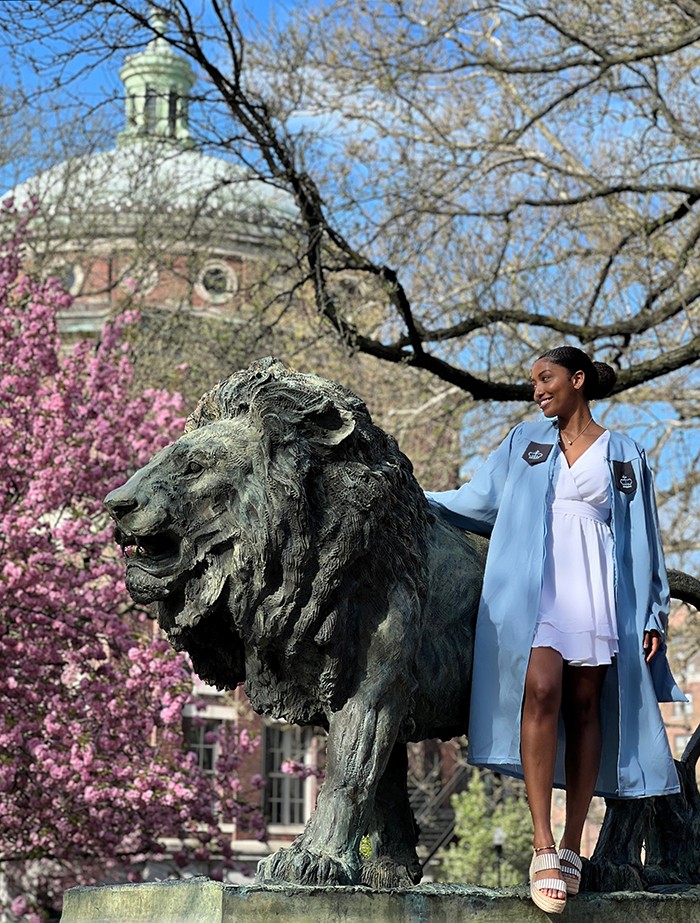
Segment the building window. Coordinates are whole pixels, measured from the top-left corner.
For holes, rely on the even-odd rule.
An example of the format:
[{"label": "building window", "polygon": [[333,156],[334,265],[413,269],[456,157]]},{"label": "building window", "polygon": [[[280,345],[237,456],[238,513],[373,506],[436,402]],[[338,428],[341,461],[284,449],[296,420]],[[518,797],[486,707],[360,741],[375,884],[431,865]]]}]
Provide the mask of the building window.
[{"label": "building window", "polygon": [[700,658],[696,655],[695,655],[686,663],[684,672],[686,682],[694,680],[700,671]]},{"label": "building window", "polygon": [[196,287],[198,295],[205,301],[217,304],[225,302],[238,289],[238,282],[235,272],[225,262],[212,262],[206,264],[199,275]]},{"label": "building window", "polygon": [[137,114],[136,99],[133,94],[129,94],[127,105],[127,116],[128,124],[131,128],[137,124]]},{"label": "building window", "polygon": [[148,133],[154,133],[157,123],[157,94],[153,87],[147,86],[145,93],[144,118],[145,128]]},{"label": "building window", "polygon": [[218,267],[214,267],[205,271],[202,277],[202,284],[206,291],[213,297],[219,296],[225,294],[229,287],[229,281],[227,273],[222,269]]},{"label": "building window", "polygon": [[82,289],[84,281],[84,273],[80,265],[76,263],[62,262],[58,262],[50,268],[49,275],[58,278],[64,291],[74,296],[79,295]]},{"label": "building window", "polygon": [[175,137],[177,132],[178,99],[178,95],[176,91],[171,89],[169,93],[168,102],[168,129],[170,137]]},{"label": "building window", "polygon": [[676,735],[674,739],[674,746],[675,754],[676,758],[680,758],[691,739],[691,735]]},{"label": "building window", "polygon": [[693,701],[691,693],[686,693],[687,702],[674,702],[673,707],[673,714],[675,718],[691,717],[693,714]]},{"label": "building window", "polygon": [[215,771],[219,752],[217,736],[222,724],[222,720],[209,718],[196,718],[185,716],[183,720],[183,732],[186,749],[196,754],[199,768],[206,773],[211,774]]},{"label": "building window", "polygon": [[304,825],[310,813],[307,795],[307,780],[282,772],[282,764],[291,761],[304,764],[310,747],[313,734],[312,729],[293,726],[273,726],[265,728],[265,755],[266,763],[265,814],[270,824],[289,825]]}]

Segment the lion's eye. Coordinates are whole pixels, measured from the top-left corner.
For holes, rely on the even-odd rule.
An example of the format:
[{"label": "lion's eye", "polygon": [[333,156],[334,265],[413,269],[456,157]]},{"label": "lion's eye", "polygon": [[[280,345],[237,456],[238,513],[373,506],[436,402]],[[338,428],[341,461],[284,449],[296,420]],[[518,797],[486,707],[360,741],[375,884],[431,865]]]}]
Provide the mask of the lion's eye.
[{"label": "lion's eye", "polygon": [[201,473],[204,469],[203,465],[196,461],[190,461],[187,467],[186,472],[188,474],[197,474]]}]

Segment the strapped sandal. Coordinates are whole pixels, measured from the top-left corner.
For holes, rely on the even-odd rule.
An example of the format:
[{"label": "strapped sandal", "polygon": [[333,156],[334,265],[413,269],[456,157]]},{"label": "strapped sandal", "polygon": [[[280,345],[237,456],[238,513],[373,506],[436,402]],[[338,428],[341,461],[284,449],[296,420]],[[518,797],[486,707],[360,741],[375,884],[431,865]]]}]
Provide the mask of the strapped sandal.
[{"label": "strapped sandal", "polygon": [[[530,868],[530,894],[534,904],[547,913],[562,913],[566,905],[566,898],[558,899],[547,896],[542,892],[547,889],[567,893],[566,883],[560,878],[547,878],[538,880],[534,879],[535,874],[551,869],[561,870],[559,856],[554,845],[534,849],[534,853]],[[544,850],[553,849],[555,852],[545,853]]]},{"label": "strapped sandal", "polygon": [[566,886],[567,895],[575,895],[579,893],[581,881],[582,867],[582,860],[573,850],[559,848],[559,855],[562,873]]}]

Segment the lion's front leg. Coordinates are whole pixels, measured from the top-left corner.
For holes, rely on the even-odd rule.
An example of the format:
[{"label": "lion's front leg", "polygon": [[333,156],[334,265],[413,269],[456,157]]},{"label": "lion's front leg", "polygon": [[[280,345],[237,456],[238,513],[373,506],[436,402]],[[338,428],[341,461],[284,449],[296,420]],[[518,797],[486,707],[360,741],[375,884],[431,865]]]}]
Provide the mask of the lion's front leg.
[{"label": "lion's front leg", "polygon": [[422,875],[422,869],[416,850],[419,832],[409,800],[407,780],[408,766],[406,744],[397,742],[393,749],[385,771],[377,787],[374,804],[367,831],[371,846],[371,856],[362,863],[361,883],[374,888],[409,887],[420,882]]},{"label": "lion's front leg", "polygon": [[303,884],[355,884],[361,881],[360,840],[366,830],[378,783],[383,776],[398,734],[412,701],[415,685],[411,664],[416,647],[420,620],[415,610],[416,599],[399,585],[394,588],[385,617],[365,638],[364,661],[354,683],[355,692],[340,709],[329,716],[326,777],[318,798],[317,808],[302,834],[291,846],[261,861],[258,867],[258,879],[291,881]]},{"label": "lion's front leg", "polygon": [[[377,784],[384,772],[406,707],[406,695],[393,691],[380,705],[361,696],[349,700],[343,709],[333,715],[329,725],[326,778],[319,794],[317,807],[305,830],[289,848],[282,849],[259,863],[257,875],[259,880],[280,880],[308,884],[356,884],[362,879],[358,845],[367,826],[368,813],[372,810]],[[402,691],[404,683],[396,681],[395,688]]]}]

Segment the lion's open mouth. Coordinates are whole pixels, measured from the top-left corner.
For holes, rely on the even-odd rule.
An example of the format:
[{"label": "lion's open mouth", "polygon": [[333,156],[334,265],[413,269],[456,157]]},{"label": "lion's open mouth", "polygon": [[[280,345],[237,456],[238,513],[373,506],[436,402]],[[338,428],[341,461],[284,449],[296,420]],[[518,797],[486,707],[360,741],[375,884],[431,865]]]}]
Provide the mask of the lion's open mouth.
[{"label": "lion's open mouth", "polygon": [[114,537],[121,547],[129,566],[134,565],[156,576],[169,572],[179,562],[181,554],[181,545],[178,537],[166,532],[145,536],[129,534],[117,529]]}]

